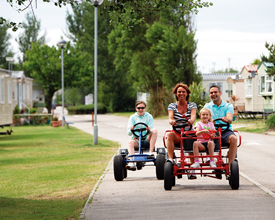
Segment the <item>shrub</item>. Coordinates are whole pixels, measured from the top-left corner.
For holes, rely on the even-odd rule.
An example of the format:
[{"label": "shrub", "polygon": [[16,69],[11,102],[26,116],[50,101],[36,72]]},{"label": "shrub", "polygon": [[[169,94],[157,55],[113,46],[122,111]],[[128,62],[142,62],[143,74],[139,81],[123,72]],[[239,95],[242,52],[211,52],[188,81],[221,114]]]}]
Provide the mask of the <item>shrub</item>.
[{"label": "shrub", "polygon": [[269,129],[275,129],[275,116],[273,113],[271,116],[270,114],[267,118],[266,123],[266,128]]},{"label": "shrub", "polygon": [[[89,104],[91,105],[85,105],[71,106],[67,107],[68,112],[72,115],[73,114],[91,114],[94,110],[94,104]],[[106,113],[106,108],[104,104],[102,103],[98,103],[97,106],[97,112],[100,113]]]},{"label": "shrub", "polygon": [[19,105],[16,105],[13,111],[13,114],[20,114],[20,110],[18,106]]}]

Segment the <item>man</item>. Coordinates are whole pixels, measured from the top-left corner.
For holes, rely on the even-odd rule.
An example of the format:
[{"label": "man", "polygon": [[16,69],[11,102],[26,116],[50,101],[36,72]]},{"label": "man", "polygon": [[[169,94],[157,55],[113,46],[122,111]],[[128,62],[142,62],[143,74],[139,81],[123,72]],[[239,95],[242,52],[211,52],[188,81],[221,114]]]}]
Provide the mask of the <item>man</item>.
[{"label": "man", "polygon": [[[130,116],[128,123],[128,125],[127,132],[129,136],[132,135],[132,139],[129,143],[128,149],[129,151],[129,155],[133,155],[135,152],[135,148],[137,148],[139,143],[138,138],[133,135],[131,131],[131,130],[135,129],[134,125],[140,122],[144,123],[148,126],[146,130],[151,132],[145,137],[146,139],[141,143],[148,146],[149,144],[149,155],[153,156],[154,154],[153,153],[155,146],[157,138],[157,131],[153,126],[154,124],[152,115],[147,112],[146,111],[146,103],[143,101],[138,101],[136,104],[136,113]],[[135,171],[137,166],[133,163],[129,163],[126,168],[129,170]]]},{"label": "man", "polygon": [[[228,155],[229,161],[229,170],[231,162],[235,160],[235,158],[237,151],[237,138],[233,131],[232,130],[232,125],[234,109],[232,104],[226,102],[221,99],[221,91],[219,86],[215,85],[212,86],[211,86],[209,91],[212,102],[208,103],[205,104],[204,108],[207,108],[211,110],[213,115],[212,114],[213,119],[220,118],[222,118],[222,121],[226,123],[228,122],[230,124],[229,129],[228,131],[222,132],[222,145],[230,144],[229,145],[229,151]],[[218,121],[217,121],[216,123],[223,123]]]}]

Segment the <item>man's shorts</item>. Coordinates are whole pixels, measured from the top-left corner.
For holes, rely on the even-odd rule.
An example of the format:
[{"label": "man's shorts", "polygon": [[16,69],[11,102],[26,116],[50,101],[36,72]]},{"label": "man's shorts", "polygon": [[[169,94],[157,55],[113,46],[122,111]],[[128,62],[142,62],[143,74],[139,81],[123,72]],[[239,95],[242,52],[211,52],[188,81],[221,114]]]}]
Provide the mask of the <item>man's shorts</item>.
[{"label": "man's shorts", "polygon": [[222,142],[222,146],[227,146],[225,145],[229,146],[228,142],[227,142],[230,135],[232,135],[236,136],[234,132],[232,130],[228,130],[221,133],[222,138],[221,136]]}]

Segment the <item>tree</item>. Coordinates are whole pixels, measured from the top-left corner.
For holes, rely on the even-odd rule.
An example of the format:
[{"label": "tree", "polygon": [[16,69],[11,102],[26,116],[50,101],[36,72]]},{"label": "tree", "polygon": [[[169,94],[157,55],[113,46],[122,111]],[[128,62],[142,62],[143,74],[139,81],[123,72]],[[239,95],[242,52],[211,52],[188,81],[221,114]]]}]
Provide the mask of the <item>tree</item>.
[{"label": "tree", "polygon": [[264,57],[263,55],[262,60],[263,61],[273,63],[273,67],[271,67],[267,69],[267,73],[269,76],[273,76],[273,80],[275,81],[275,45],[273,44],[266,43],[265,46],[268,50],[269,51],[269,55],[268,57]]},{"label": "tree", "polygon": [[8,48],[10,45],[9,41],[10,37],[10,34],[7,33],[7,27],[3,25],[0,25],[0,67],[8,69],[8,62],[6,60],[7,55],[8,57],[9,52],[11,53]]},{"label": "tree", "polygon": [[216,71],[214,72],[216,73],[239,73],[239,71],[232,68],[229,69],[229,71],[227,67],[225,70],[221,70],[223,69]]},{"label": "tree", "polygon": [[194,82],[189,86],[190,91],[191,89],[190,100],[188,101],[193,102],[195,102],[197,105],[197,115],[199,118],[199,112],[203,107],[205,104],[205,103],[210,101],[210,97],[208,95],[207,97],[204,95],[206,90],[206,88],[203,88],[202,82],[198,83]]},{"label": "tree", "polygon": [[259,65],[261,62],[261,60],[256,58],[257,59],[253,59],[255,60],[250,64],[253,65]]},{"label": "tree", "polygon": [[[148,16],[153,17],[158,16],[161,11],[173,12],[176,6],[178,10],[178,14],[186,14],[190,12],[198,13],[198,10],[203,7],[208,7],[214,5],[210,2],[206,2],[198,0],[168,0],[164,1],[160,0],[150,0],[152,1],[144,0],[114,0],[110,1],[104,1],[103,7],[105,11],[107,11],[110,15],[112,20],[114,24],[122,23],[125,27],[130,28],[137,24],[144,22]],[[22,11],[29,7],[33,7],[33,3],[37,5],[37,0],[22,0],[18,1],[8,0],[6,1],[14,8],[18,8],[18,11]],[[73,5],[79,3],[79,0],[54,0],[56,1],[42,0],[45,2],[53,2],[57,6],[62,7],[62,5],[71,4]],[[4,18],[0,16],[0,24],[4,23],[15,31],[18,29],[18,25],[14,22],[9,22]],[[91,0],[87,0],[87,2],[91,2]]]},{"label": "tree", "polygon": [[[51,111],[52,98],[55,92],[61,88],[61,61],[60,59],[61,49],[56,49],[54,46],[50,47],[46,45],[39,45],[39,43],[32,43],[31,49],[27,50],[25,54],[26,56],[26,61],[24,66],[27,70],[31,71],[31,75],[35,80],[41,84],[45,92],[46,100],[46,106],[49,112]],[[86,86],[93,82],[92,74],[92,68],[89,54],[81,52],[78,48],[74,48],[70,46],[69,42],[64,50],[64,87],[75,87]]]},{"label": "tree", "polygon": [[[114,28],[110,23],[110,18],[108,13],[104,12],[102,7],[99,7],[98,22],[100,24],[98,27],[98,101],[104,103],[110,112],[117,111],[127,111],[132,106],[134,106],[135,98],[135,91],[133,91],[132,86],[127,78],[124,70],[116,70],[113,63],[114,57],[112,53],[109,53],[108,46],[108,36]],[[74,41],[81,47],[81,50],[90,54],[92,63],[94,59],[94,7],[90,4],[84,3],[73,7],[73,14],[67,14],[66,19],[69,32],[67,36]],[[93,89],[93,84],[91,84],[89,88]]]},{"label": "tree", "polygon": [[34,42],[38,42],[39,45],[41,45],[45,43],[46,39],[46,34],[42,35],[39,39],[39,34],[41,27],[41,22],[39,21],[29,13],[27,13],[25,19],[26,17],[26,24],[24,21],[22,24],[23,31],[16,40],[16,41],[19,45],[19,49],[23,54],[23,63],[25,60],[25,55],[24,55],[27,50],[31,48],[31,43]]}]

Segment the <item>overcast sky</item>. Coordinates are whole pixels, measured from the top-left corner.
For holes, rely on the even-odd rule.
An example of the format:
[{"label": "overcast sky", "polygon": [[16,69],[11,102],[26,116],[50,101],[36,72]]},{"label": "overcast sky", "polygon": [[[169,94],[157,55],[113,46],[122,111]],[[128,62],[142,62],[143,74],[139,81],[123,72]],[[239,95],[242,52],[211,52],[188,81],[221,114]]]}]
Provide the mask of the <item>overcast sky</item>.
[{"label": "overcast sky", "polygon": [[[212,69],[219,70],[230,67],[241,71],[242,67],[251,63],[257,58],[259,59],[262,54],[269,55],[265,47],[265,42],[271,43],[275,43],[275,0],[211,0],[215,4],[208,8],[201,9],[195,19],[197,47],[197,62],[199,70],[205,73],[209,73]],[[41,21],[42,31],[47,33],[47,44],[51,46],[56,45],[62,35],[66,41],[67,39],[63,33],[66,29],[66,23],[65,18],[67,10],[70,10],[70,6],[60,8],[51,3],[45,3],[40,0],[37,0],[38,4],[34,11],[37,19]],[[10,7],[6,0],[1,0],[0,7],[0,15],[16,22],[21,22],[25,20],[25,16],[30,10],[19,13]],[[17,52],[18,45],[13,40],[13,51]],[[11,32],[13,39],[16,38],[19,32]]]}]

